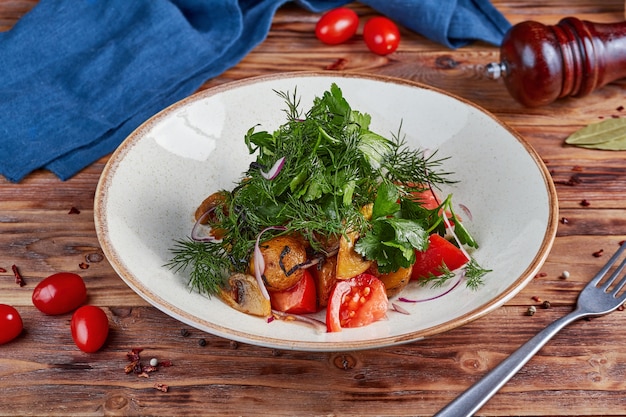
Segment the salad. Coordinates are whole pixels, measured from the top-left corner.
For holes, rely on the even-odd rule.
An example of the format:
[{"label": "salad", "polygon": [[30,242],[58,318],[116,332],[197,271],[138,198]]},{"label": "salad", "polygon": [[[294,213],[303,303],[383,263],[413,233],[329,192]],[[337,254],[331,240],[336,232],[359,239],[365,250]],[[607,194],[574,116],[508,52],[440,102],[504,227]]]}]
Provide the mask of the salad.
[{"label": "salad", "polygon": [[[316,97],[308,111],[302,112],[297,93],[276,92],[285,102],[286,122],[273,132],[264,131],[258,125],[250,128],[244,138],[249,152],[257,157],[231,190],[216,190],[201,203],[195,213],[196,222],[188,238],[177,241],[172,250],[171,269],[189,271],[189,286],[202,293],[218,297],[237,310],[260,317],[302,320],[320,324],[307,316],[326,309],[324,326],[329,333],[367,325],[385,317],[390,307],[389,299],[398,296],[408,284],[441,286],[451,280],[462,281],[471,289],[479,288],[487,271],[476,263],[470,252],[479,246],[453,209],[451,195],[441,199],[438,192],[440,185],[453,182],[441,167],[445,158],[438,158],[436,152],[407,148],[400,132],[389,138],[370,130],[371,116],[351,108],[338,86],[334,84],[320,96]],[[396,311],[403,310],[391,302]]]}]

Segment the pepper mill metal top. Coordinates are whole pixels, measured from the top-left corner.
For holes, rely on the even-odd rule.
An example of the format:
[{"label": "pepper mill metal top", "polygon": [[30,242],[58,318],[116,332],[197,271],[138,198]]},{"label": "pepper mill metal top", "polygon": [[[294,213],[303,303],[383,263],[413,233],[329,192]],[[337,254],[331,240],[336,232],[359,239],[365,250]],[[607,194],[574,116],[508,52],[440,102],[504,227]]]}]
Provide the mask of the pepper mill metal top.
[{"label": "pepper mill metal top", "polygon": [[626,76],[626,22],[607,24],[582,21],[574,17],[567,17],[554,26],[545,25],[534,21],[525,21],[513,26],[506,35],[500,48],[500,62],[488,64],[486,68],[486,76],[493,79],[502,78],[509,92],[514,99],[528,107],[537,107],[549,104],[560,98],[567,97],[581,97],[611,82]]}]

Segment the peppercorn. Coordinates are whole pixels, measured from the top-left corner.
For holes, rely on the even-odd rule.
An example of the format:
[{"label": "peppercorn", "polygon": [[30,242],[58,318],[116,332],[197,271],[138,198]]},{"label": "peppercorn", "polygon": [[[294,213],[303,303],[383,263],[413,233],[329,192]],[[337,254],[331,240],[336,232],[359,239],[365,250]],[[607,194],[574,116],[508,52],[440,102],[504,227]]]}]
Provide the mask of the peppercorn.
[{"label": "peppercorn", "polygon": [[202,339],[199,339],[198,344],[203,347],[206,346],[207,343],[205,339],[204,338],[200,338]]},{"label": "peppercorn", "polygon": [[547,300],[545,300],[542,304],[543,308],[546,309],[552,308],[551,307],[551,303]]}]

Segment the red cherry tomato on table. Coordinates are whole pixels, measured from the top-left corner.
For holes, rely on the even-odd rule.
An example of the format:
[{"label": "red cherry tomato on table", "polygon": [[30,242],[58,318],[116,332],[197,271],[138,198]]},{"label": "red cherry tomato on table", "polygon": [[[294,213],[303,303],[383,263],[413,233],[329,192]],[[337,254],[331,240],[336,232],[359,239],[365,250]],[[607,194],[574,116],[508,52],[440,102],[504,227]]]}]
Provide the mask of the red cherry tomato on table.
[{"label": "red cherry tomato on table", "polygon": [[400,40],[400,33],[398,28],[394,22],[385,17],[379,16],[369,19],[365,24],[363,30],[363,38],[368,48],[373,52],[380,55],[386,55],[392,53],[398,48]]},{"label": "red cherry tomato on table", "polygon": [[331,292],[327,309],[326,322],[328,332],[337,332],[345,328],[351,328],[364,326],[379,320],[385,317],[388,309],[388,300],[384,284],[375,276],[367,273],[363,273],[352,278],[338,281]]},{"label": "red cherry tomato on table", "polygon": [[35,288],[32,295],[32,301],[36,308],[42,312],[49,315],[57,315],[67,313],[76,309],[86,301],[86,287],[82,278],[78,275],[73,273],[61,272],[52,275],[41,281]]},{"label": "red cherry tomato on table", "polygon": [[20,314],[14,307],[6,304],[0,304],[0,344],[8,343],[17,337],[22,332],[23,324]]},{"label": "red cherry tomato on table", "polygon": [[299,314],[313,313],[317,311],[317,297],[316,284],[312,276],[308,270],[304,270],[303,276],[299,282],[291,288],[283,291],[270,292],[270,297],[272,308],[286,313]]},{"label": "red cherry tomato on table", "polygon": [[351,9],[341,7],[329,11],[323,15],[317,23],[315,29],[316,37],[321,41],[327,44],[336,45],[344,42],[351,38],[357,31],[359,23],[358,15]]},{"label": "red cherry tomato on table", "polygon": [[87,353],[95,352],[101,348],[105,342],[107,338],[109,330],[109,324],[107,315],[101,308],[91,305],[85,305],[76,310],[73,315],[71,321],[71,332],[74,342],[79,349]]},{"label": "red cherry tomato on table", "polygon": [[452,272],[466,264],[468,260],[462,250],[438,234],[434,234],[429,237],[429,247],[424,251],[416,251],[416,260],[413,266],[411,278],[415,280],[422,278],[426,278],[432,275],[437,276],[442,274],[441,268],[443,264]]}]

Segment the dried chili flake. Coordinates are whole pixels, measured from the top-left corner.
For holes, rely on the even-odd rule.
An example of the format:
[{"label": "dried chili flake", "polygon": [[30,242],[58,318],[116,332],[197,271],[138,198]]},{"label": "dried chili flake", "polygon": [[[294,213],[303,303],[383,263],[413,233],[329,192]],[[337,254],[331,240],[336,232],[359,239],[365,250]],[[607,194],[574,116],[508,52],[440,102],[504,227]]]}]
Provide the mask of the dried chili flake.
[{"label": "dried chili flake", "polygon": [[560,221],[563,224],[569,224],[569,220],[565,217],[562,217]]},{"label": "dried chili flake", "polygon": [[142,372],[138,374],[137,377],[148,378],[149,378],[149,374],[145,372]]},{"label": "dried chili flake", "polygon": [[12,270],[14,274],[15,278],[15,283],[22,287],[26,285],[26,283],[23,278],[23,277],[19,271],[17,266],[16,265],[12,265]]},{"label": "dried chili flake", "polygon": [[580,202],[580,204],[581,206],[586,207],[590,206],[591,204],[588,200],[584,199]]},{"label": "dried chili flake", "polygon": [[603,254],[604,251],[605,250],[601,249],[597,251],[592,254],[595,257],[601,257]]},{"label": "dried chili flake", "polygon": [[139,361],[135,361],[125,366],[124,370],[126,374],[133,373],[139,363]]},{"label": "dried chili flake", "polygon": [[143,351],[143,348],[133,348],[131,351],[126,354],[127,358],[130,362],[138,361],[140,358],[139,354]]},{"label": "dried chili flake", "polygon": [[158,371],[158,370],[157,366],[149,365],[142,365],[141,369],[142,373],[146,373],[147,374]]},{"label": "dried chili flake", "polygon": [[340,58],[331,64],[330,64],[325,67],[326,70],[344,70],[348,63],[348,60],[344,58]]},{"label": "dried chili flake", "polygon": [[7,270],[3,268],[0,267],[0,273],[4,273],[8,271]]},{"label": "dried chili flake", "polygon": [[84,270],[89,268],[89,264],[84,262],[83,262],[79,264],[79,268]]},{"label": "dried chili flake", "polygon": [[574,186],[579,184],[583,181],[579,178],[579,176],[575,174],[570,176],[568,180],[564,181],[563,180],[557,181],[554,182],[557,184],[570,186]]},{"label": "dried chili flake", "polygon": [[547,276],[547,273],[543,272],[539,272],[541,273],[536,274],[535,277],[543,277]]},{"label": "dried chili flake", "polygon": [[618,111],[622,111],[624,110],[624,106],[621,105],[617,107],[616,110]]},{"label": "dried chili flake", "polygon": [[173,365],[172,361],[170,360],[166,360],[158,362],[158,366],[161,367],[169,367]]},{"label": "dried chili flake", "polygon": [[537,296],[533,296],[532,299],[533,300],[536,302],[540,302],[542,301],[541,298]]},{"label": "dried chili flake", "polygon": [[69,211],[68,214],[80,214],[80,210],[77,208],[73,206],[72,206]]},{"label": "dried chili flake", "polygon": [[579,165],[577,165],[572,167],[572,171],[581,172],[583,171],[583,167]]},{"label": "dried chili flake", "polygon": [[156,383],[152,386],[156,389],[163,392],[168,392],[169,388],[169,386],[165,384],[160,383]]}]

